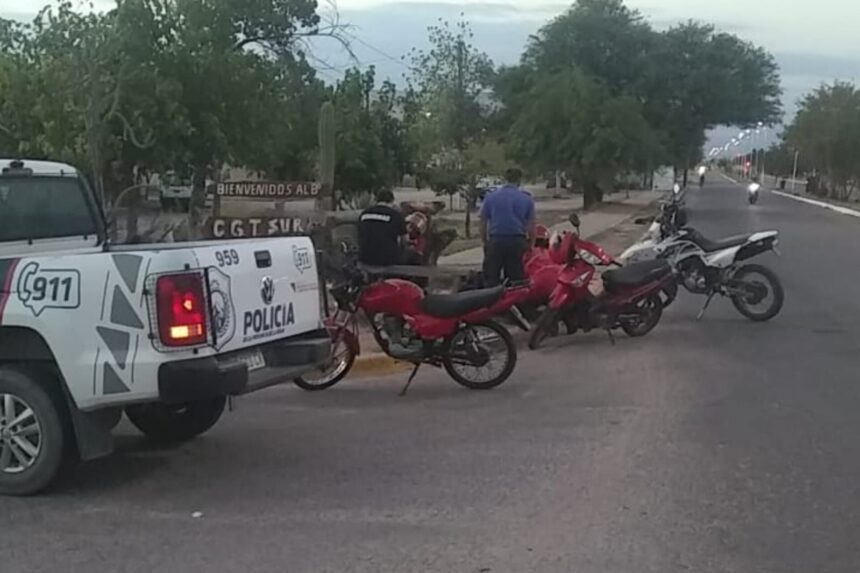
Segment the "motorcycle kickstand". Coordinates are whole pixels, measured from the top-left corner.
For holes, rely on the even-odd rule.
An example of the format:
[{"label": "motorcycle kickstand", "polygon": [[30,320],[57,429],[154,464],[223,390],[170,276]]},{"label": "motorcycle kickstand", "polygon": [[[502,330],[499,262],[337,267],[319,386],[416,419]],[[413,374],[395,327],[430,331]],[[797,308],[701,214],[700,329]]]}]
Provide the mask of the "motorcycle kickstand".
[{"label": "motorcycle kickstand", "polygon": [[403,397],[406,395],[408,390],[416,375],[421,365],[421,362],[415,364],[415,366],[406,384],[398,395],[399,397]]},{"label": "motorcycle kickstand", "polygon": [[607,328],[606,330],[610,340],[612,346],[616,346],[616,340],[614,335],[611,329]]},{"label": "motorcycle kickstand", "polygon": [[696,320],[699,321],[702,319],[712,300],[716,293],[716,291],[712,291],[708,296],[704,305],[700,312],[698,314]]}]

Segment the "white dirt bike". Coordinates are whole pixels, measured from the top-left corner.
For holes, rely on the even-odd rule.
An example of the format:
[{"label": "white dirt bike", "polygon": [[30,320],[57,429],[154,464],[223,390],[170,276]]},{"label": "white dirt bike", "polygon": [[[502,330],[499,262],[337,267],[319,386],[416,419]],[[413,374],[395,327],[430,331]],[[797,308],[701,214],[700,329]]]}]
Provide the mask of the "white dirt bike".
[{"label": "white dirt bike", "polygon": [[622,254],[621,260],[630,263],[661,258],[669,261],[681,277],[680,284],[691,293],[704,295],[708,297],[698,317],[702,318],[714,296],[719,295],[729,297],[738,311],[751,320],[760,322],[772,319],[781,311],[784,301],[784,291],[778,276],[766,266],[744,262],[767,251],[776,251],[779,231],[767,231],[731,237],[716,241],[710,240],[694,229],[686,226],[687,219],[680,191],[677,187],[672,199],[661,204],[661,213],[652,224],[645,238]]}]

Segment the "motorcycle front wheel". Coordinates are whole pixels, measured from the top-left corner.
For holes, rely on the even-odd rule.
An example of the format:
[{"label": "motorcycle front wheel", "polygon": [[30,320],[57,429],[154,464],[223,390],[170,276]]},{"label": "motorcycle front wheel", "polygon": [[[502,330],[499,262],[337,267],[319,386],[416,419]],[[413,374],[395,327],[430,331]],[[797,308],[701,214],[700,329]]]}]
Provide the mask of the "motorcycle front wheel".
[{"label": "motorcycle front wheel", "polygon": [[661,319],[664,306],[662,300],[659,295],[654,295],[638,303],[636,308],[638,316],[634,319],[630,320],[621,320],[621,328],[629,337],[641,337],[646,335],[652,331],[659,323]]},{"label": "motorcycle front wheel", "polygon": [[536,350],[546,338],[553,336],[558,334],[559,322],[561,315],[561,311],[552,309],[548,306],[533,325],[531,334],[529,340],[528,345],[531,350]]},{"label": "motorcycle front wheel", "polygon": [[662,298],[662,305],[664,309],[669,307],[673,303],[677,297],[679,288],[677,281],[673,280],[673,281],[663,288],[661,292]]},{"label": "motorcycle front wheel", "polygon": [[305,391],[321,391],[332,387],[344,379],[352,369],[356,356],[354,345],[342,337],[332,345],[331,359],[324,365],[293,380],[294,384]]},{"label": "motorcycle front wheel", "polygon": [[517,359],[516,345],[509,331],[494,320],[482,323],[465,325],[449,341],[448,348],[443,357],[443,365],[446,371],[458,384],[473,390],[489,390],[502,384],[510,377],[516,365]]},{"label": "motorcycle front wheel", "polygon": [[731,287],[734,292],[730,297],[735,307],[742,315],[755,322],[765,322],[778,315],[784,305],[784,291],[780,281],[776,274],[768,268],[761,265],[750,264],[742,267],[733,274],[731,280]]}]

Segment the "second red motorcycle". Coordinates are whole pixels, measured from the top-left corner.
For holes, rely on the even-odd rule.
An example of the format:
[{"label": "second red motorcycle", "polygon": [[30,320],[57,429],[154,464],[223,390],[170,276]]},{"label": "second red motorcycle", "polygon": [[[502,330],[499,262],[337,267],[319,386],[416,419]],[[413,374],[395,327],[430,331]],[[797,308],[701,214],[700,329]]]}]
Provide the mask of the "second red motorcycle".
[{"label": "second red motorcycle", "polygon": [[[663,305],[661,291],[676,280],[671,265],[661,260],[622,266],[598,245],[581,239],[578,231],[580,224],[578,216],[574,214],[569,218],[576,232],[560,236],[559,243],[551,247],[549,253],[553,261],[563,266],[544,312],[533,326],[528,346],[535,350],[548,337],[558,333],[560,324],[564,324],[569,335],[581,330],[587,332],[596,328],[606,330],[612,337],[612,331],[619,328],[632,337],[644,336],[656,327],[662,316]],[[588,288],[595,275],[597,266],[617,266],[622,268],[602,273],[604,292],[596,296]]]}]

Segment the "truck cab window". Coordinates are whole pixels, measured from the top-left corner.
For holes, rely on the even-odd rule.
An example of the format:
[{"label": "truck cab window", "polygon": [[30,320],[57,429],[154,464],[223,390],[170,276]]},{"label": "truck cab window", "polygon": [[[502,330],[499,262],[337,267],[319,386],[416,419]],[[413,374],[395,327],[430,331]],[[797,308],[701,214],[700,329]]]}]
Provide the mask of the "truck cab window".
[{"label": "truck cab window", "polygon": [[97,226],[80,181],[74,178],[50,176],[26,176],[24,177],[0,177],[0,241],[14,241],[32,239],[70,237],[97,234]]}]

